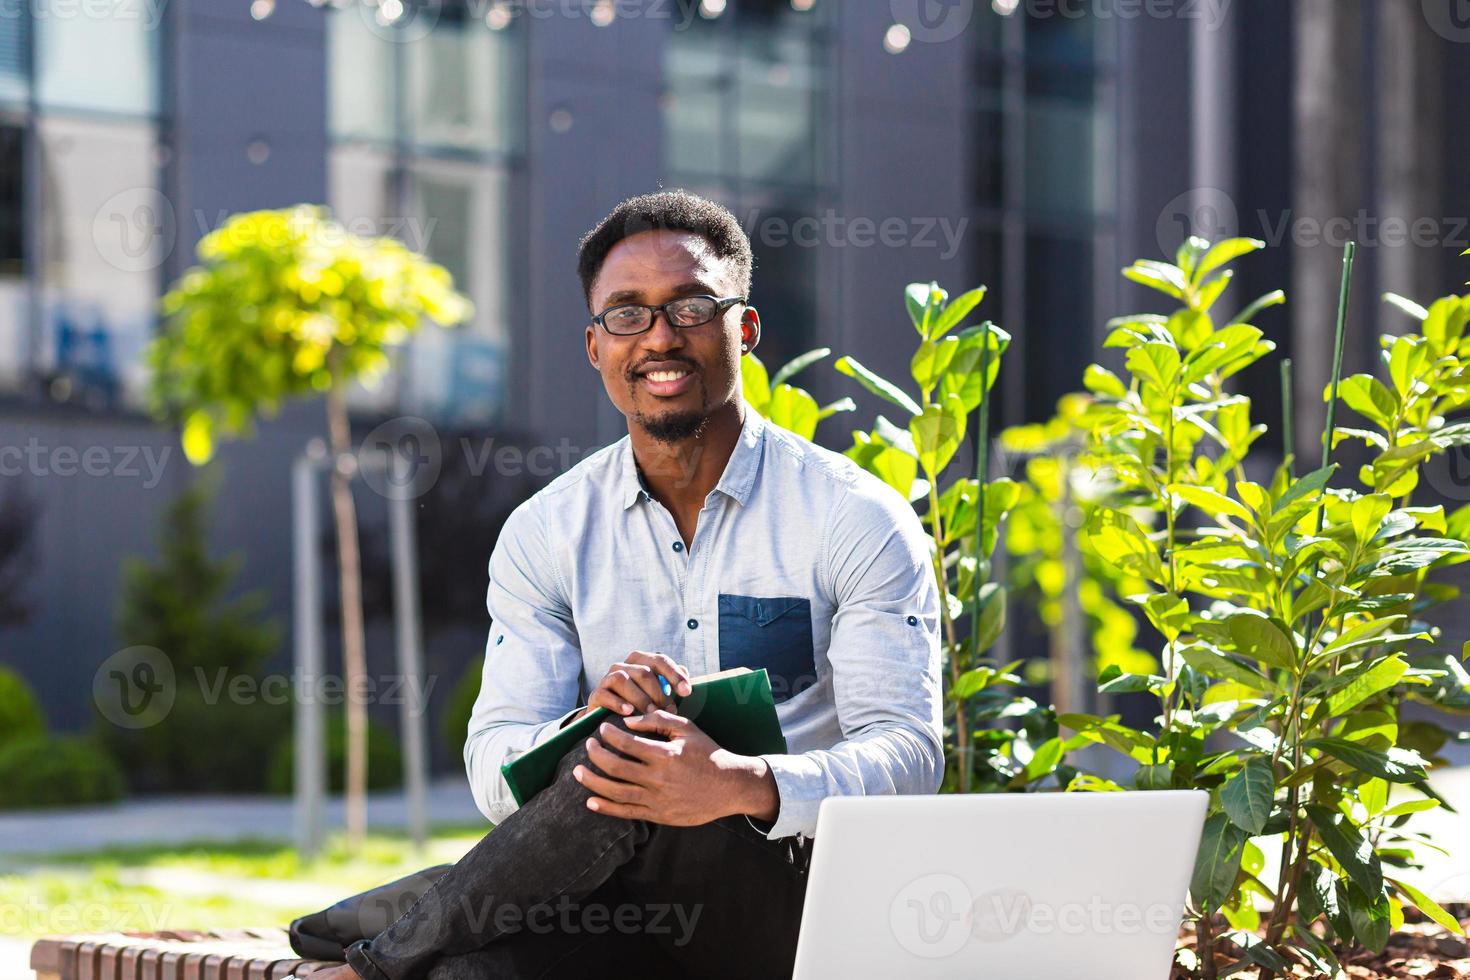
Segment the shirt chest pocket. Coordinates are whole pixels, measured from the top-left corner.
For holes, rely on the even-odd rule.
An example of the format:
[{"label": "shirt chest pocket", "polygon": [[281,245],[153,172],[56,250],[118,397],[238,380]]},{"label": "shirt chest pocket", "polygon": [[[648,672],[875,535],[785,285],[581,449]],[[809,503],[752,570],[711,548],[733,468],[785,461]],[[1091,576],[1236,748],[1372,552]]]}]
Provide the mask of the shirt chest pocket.
[{"label": "shirt chest pocket", "polygon": [[816,683],[811,603],[809,599],[796,597],[760,597],[720,594],[718,598],[719,624],[719,660],[722,671],[736,667],[765,668],[769,673],[774,700],[779,704]]}]

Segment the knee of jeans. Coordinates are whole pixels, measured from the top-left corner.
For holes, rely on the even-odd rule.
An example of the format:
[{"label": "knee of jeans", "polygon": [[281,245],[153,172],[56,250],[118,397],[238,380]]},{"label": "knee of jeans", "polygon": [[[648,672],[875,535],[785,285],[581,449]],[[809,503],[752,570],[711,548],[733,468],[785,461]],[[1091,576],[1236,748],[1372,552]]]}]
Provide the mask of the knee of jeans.
[{"label": "knee of jeans", "polygon": [[425,980],[484,980],[487,975],[482,964],[478,963],[480,950],[471,953],[441,956],[434,961],[425,975]]}]

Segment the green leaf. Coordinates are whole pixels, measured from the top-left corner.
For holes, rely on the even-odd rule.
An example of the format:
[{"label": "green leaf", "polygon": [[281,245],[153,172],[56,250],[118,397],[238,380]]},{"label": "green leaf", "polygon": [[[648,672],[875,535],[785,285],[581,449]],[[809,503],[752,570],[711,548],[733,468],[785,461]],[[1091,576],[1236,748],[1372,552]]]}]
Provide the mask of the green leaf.
[{"label": "green leaf", "polygon": [[1083,383],[1088,390],[1103,396],[1120,400],[1127,397],[1127,388],[1115,373],[1095,363],[1089,365],[1084,371]]},{"label": "green leaf", "polygon": [[1465,932],[1458,920],[1446,911],[1423,892],[1408,883],[1395,879],[1389,879],[1394,887],[1412,904],[1428,917],[1451,932],[1463,936]]},{"label": "green leaf", "polygon": [[1251,835],[1261,834],[1272,809],[1275,790],[1275,781],[1270,760],[1263,756],[1250,756],[1239,771],[1228,779],[1221,788],[1220,797],[1222,806],[1226,814],[1234,824]]},{"label": "green leaf", "polygon": [[1171,494],[1179,499],[1197,507],[1211,517],[1222,516],[1233,517],[1242,522],[1247,528],[1255,526],[1255,515],[1242,504],[1235,500],[1206,487],[1186,484],[1173,484],[1167,489]]},{"label": "green leaf", "polygon": [[196,411],[189,414],[184,423],[181,440],[186,457],[193,465],[203,465],[211,459],[214,453],[214,440],[213,436],[214,424],[212,416],[206,411]]},{"label": "green leaf", "polygon": [[986,286],[981,286],[960,295],[949,302],[942,312],[935,320],[928,335],[932,338],[942,337],[961,323],[968,314],[979,304],[986,294]]},{"label": "green leaf", "polygon": [[1250,238],[1238,237],[1223,240],[1211,247],[1196,268],[1195,275],[1196,282],[1200,280],[1211,271],[1241,256],[1265,247],[1265,242]]},{"label": "green leaf", "polygon": [[1196,903],[1206,915],[1222,906],[1234,888],[1247,838],[1246,832],[1235,825],[1225,813],[1217,812],[1207,817],[1191,879],[1190,889]]},{"label": "green leaf", "polygon": [[1328,697],[1328,710],[1332,717],[1343,714],[1379,692],[1392,688],[1403,676],[1409,666],[1400,653],[1375,662],[1356,665],[1339,676],[1350,676],[1350,680]]},{"label": "green leaf", "polygon": [[1347,912],[1356,940],[1372,952],[1381,952],[1386,945],[1391,929],[1392,914],[1389,899],[1380,886],[1378,890],[1364,890],[1353,881],[1346,886]]},{"label": "green leaf", "polygon": [[1380,752],[1348,740],[1334,737],[1320,737],[1303,741],[1303,747],[1309,750],[1323,752],[1368,775],[1399,783],[1416,783],[1426,778],[1426,771],[1414,758],[1414,754],[1393,748],[1387,753]]},{"label": "green leaf", "polygon": [[959,395],[950,394],[942,404],[931,404],[910,420],[909,430],[914,440],[921,468],[931,480],[941,473],[953,457],[964,437],[967,414]]},{"label": "green leaf", "polygon": [[771,393],[771,387],[766,369],[755,353],[748,353],[740,358],[740,373],[744,400],[756,411],[764,416]]},{"label": "green leaf", "polygon": [[836,361],[834,366],[839,372],[855,379],[872,393],[893,403],[912,415],[918,415],[923,410],[912,398],[895,385],[869,370],[851,357],[844,356]]},{"label": "green leaf", "polygon": [[1184,301],[1186,285],[1183,275],[1177,268],[1162,263],[1140,260],[1133,265],[1123,270],[1124,277],[1132,281],[1157,290],[1179,300]]},{"label": "green leaf", "polygon": [[1274,685],[1263,675],[1253,668],[1239,663],[1207,647],[1200,645],[1194,645],[1180,649],[1183,659],[1194,669],[1205,675],[1223,680],[1229,680],[1262,691],[1270,691]]},{"label": "green leaf", "polygon": [[1238,613],[1227,620],[1231,636],[1238,651],[1243,655],[1271,666],[1293,671],[1297,668],[1295,646],[1287,631],[1275,621],[1253,613]]},{"label": "green leaf", "polygon": [[[1398,411],[1399,403],[1398,396],[1374,376],[1367,374],[1356,374],[1340,380],[1339,394],[1342,401],[1356,412],[1373,421],[1386,430],[1392,428],[1392,421]],[[1324,401],[1331,399],[1330,385],[1324,393]]]},{"label": "green leaf", "polygon": [[775,387],[767,407],[767,416],[772,423],[808,439],[814,437],[819,411],[817,403],[806,391],[787,384],[782,384]]},{"label": "green leaf", "polygon": [[[922,337],[927,337],[929,320],[932,316],[932,307],[935,305],[933,295],[938,289],[937,283],[912,283],[905,287],[905,305],[915,328]],[[942,297],[939,302],[943,302]]]},{"label": "green leaf", "polygon": [[1371,895],[1381,894],[1383,890],[1383,876],[1380,862],[1370,840],[1356,827],[1336,812],[1321,806],[1308,804],[1306,811],[1324,845],[1364,893]]},{"label": "green leaf", "polygon": [[775,388],[804,369],[826,357],[831,353],[831,348],[823,347],[811,350],[792,359],[780,369],[771,379],[770,385]]},{"label": "green leaf", "polygon": [[1150,342],[1129,350],[1126,356],[1126,366],[1133,375],[1146,381],[1162,392],[1172,392],[1177,382],[1181,364],[1178,349],[1168,344]]},{"label": "green leaf", "polygon": [[1270,307],[1284,304],[1286,300],[1285,293],[1278,289],[1267,293],[1254,300],[1232,318],[1229,325],[1248,323],[1252,321],[1258,313]]},{"label": "green leaf", "polygon": [[1398,309],[1415,319],[1422,321],[1428,316],[1428,311],[1421,305],[1396,293],[1386,292],[1381,296],[1385,303]]}]

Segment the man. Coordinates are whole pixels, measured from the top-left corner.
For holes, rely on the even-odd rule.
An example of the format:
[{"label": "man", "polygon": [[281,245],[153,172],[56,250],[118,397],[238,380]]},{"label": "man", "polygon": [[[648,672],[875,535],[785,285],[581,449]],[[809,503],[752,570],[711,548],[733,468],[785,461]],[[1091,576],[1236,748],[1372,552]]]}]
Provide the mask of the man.
[{"label": "man", "polygon": [[[465,758],[475,800],[496,827],[387,930],[346,950],[348,963],[320,980],[580,976],[613,969],[657,976],[789,976],[794,957],[809,848],[821,799],[832,795],[936,792],[943,770],[937,593],[927,539],[906,500],[846,459],[766,422],[741,399],[740,358],[759,344],[762,320],[748,302],[753,257],[745,233],[725,208],[680,190],[626,200],[582,240],[578,270],[592,319],[585,333],[587,356],[628,425],[627,437],[586,459],[520,506],[505,524],[490,560],[488,602],[492,623],[481,690],[470,722]],[[675,710],[660,681],[687,695],[690,677],[738,666],[768,669],[789,754],[747,758],[724,750]],[[518,809],[499,769],[596,706],[615,717],[562,762],[556,781]]]}]

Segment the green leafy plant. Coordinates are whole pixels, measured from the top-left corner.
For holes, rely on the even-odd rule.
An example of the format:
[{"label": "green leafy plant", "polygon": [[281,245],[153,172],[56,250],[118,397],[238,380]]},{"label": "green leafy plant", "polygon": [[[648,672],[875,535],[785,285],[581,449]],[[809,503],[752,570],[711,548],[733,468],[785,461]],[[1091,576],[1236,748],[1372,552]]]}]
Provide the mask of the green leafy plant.
[{"label": "green leafy plant", "polygon": [[122,775],[115,763],[103,748],[85,736],[61,736],[45,734],[33,734],[0,743],[0,810],[78,805],[113,801],[121,796],[123,787]]},{"label": "green leafy plant", "polygon": [[[1073,680],[1088,684],[1101,671],[1112,667],[1127,673],[1153,673],[1158,671],[1158,659],[1138,647],[1138,619],[1114,597],[1140,592],[1144,584],[1123,570],[1077,548],[1076,529],[1085,524],[1095,500],[1114,489],[1078,458],[1086,440],[1077,421],[1091,403],[1087,394],[1071,394],[1060,400],[1055,416],[1044,423],[1011,427],[1001,433],[1000,441],[1009,458],[1020,460],[1020,499],[1007,516],[1004,545],[1008,561],[1008,582],[1014,602],[1033,609],[1047,633],[1050,656],[1049,680],[1056,700],[1061,688],[1073,686]],[[1085,678],[1065,677],[1078,666],[1091,671]]]},{"label": "green leafy plant", "polygon": [[[1053,712],[1018,694],[1018,662],[1002,665],[985,656],[1004,627],[1006,596],[1003,584],[990,581],[991,560],[1003,520],[1020,498],[1020,487],[1010,478],[986,480],[988,393],[998,373],[1010,336],[988,321],[965,328],[964,323],[985,296],[983,286],[952,298],[935,283],[914,283],[905,288],[905,304],[919,341],[909,366],[917,397],[848,356],[835,361],[836,369],[900,411],[897,423],[880,414],[869,431],[857,430],[847,455],[918,507],[931,541],[935,576],[941,599],[941,622],[945,667],[948,756],[944,788],[963,792],[1022,788],[1055,772],[1062,749]],[[976,414],[977,477],[944,478],[964,440],[971,412]]]},{"label": "green leafy plant", "polygon": [[[1271,293],[1219,324],[1213,309],[1231,280],[1227,264],[1263,245],[1244,238],[1211,244],[1191,238],[1171,263],[1139,261],[1124,273],[1179,303],[1169,315],[1136,314],[1115,320],[1106,346],[1124,351],[1125,376],[1092,364],[1083,378],[1093,400],[1079,421],[1089,435],[1084,457],[1117,488],[1093,506],[1080,542],[1084,550],[1146,585],[1127,597],[1163,638],[1161,673],[1103,672],[1102,690],[1148,692],[1160,706],[1156,732],[1129,728],[1116,718],[1066,714],[1059,719],[1076,737],[1109,746],[1131,759],[1133,787],[1207,789],[1212,800],[1190,892],[1199,935],[1199,976],[1215,977],[1215,945],[1226,938],[1244,961],[1271,975],[1299,963],[1333,976],[1348,945],[1381,949],[1407,903],[1456,931],[1455,921],[1402,877],[1426,841],[1405,826],[1412,814],[1440,804],[1425,778],[1448,734],[1440,725],[1402,712],[1411,699],[1462,712],[1470,706],[1470,676],[1422,615],[1456,590],[1428,579],[1436,570],[1469,558],[1470,514],[1410,504],[1420,468],[1430,457],[1470,440],[1470,425],[1446,420],[1470,400],[1470,297],[1447,297],[1422,311],[1420,333],[1382,338],[1383,379],[1365,374],[1341,380],[1340,397],[1366,427],[1339,429],[1332,440],[1360,439],[1375,451],[1354,488],[1334,486],[1335,463],[1298,475],[1289,457],[1264,484],[1247,479],[1246,456],[1265,428],[1251,420],[1249,400],[1228,390],[1229,379],[1274,349],[1248,320],[1283,297]],[[1284,858],[1275,881],[1265,881],[1262,841],[1280,841]],[[1079,790],[1121,788],[1095,776],[1072,781]],[[1254,899],[1269,900],[1273,912],[1260,922]],[[1230,930],[1215,934],[1217,913]]]},{"label": "green leafy plant", "polygon": [[[357,520],[349,480],[356,469],[345,394],[350,384],[376,380],[389,366],[389,350],[407,340],[427,320],[447,327],[469,319],[472,309],[446,270],[391,238],[368,238],[350,233],[321,207],[303,206],[238,214],[201,239],[197,251],[200,264],[187,270],[163,299],[166,326],[147,353],[152,372],[151,398],[158,412],[181,420],[183,448],[192,462],[203,463],[213,455],[217,435],[249,435],[258,417],[274,415],[287,398],[322,395],[325,401],[332,454],[331,485],[339,562],[345,682],[349,690],[360,690],[365,676],[365,644]],[[347,828],[349,847],[358,848],[366,832],[367,718],[362,698],[349,698],[346,714]]]},{"label": "green leafy plant", "polygon": [[830,348],[817,348],[795,357],[771,376],[764,365],[753,352],[743,355],[740,362],[743,397],[750,407],[773,423],[809,439],[813,438],[818,423],[836,414],[854,410],[856,406],[852,399],[845,397],[821,407],[809,392],[787,383],[794,375],[830,355]]}]

